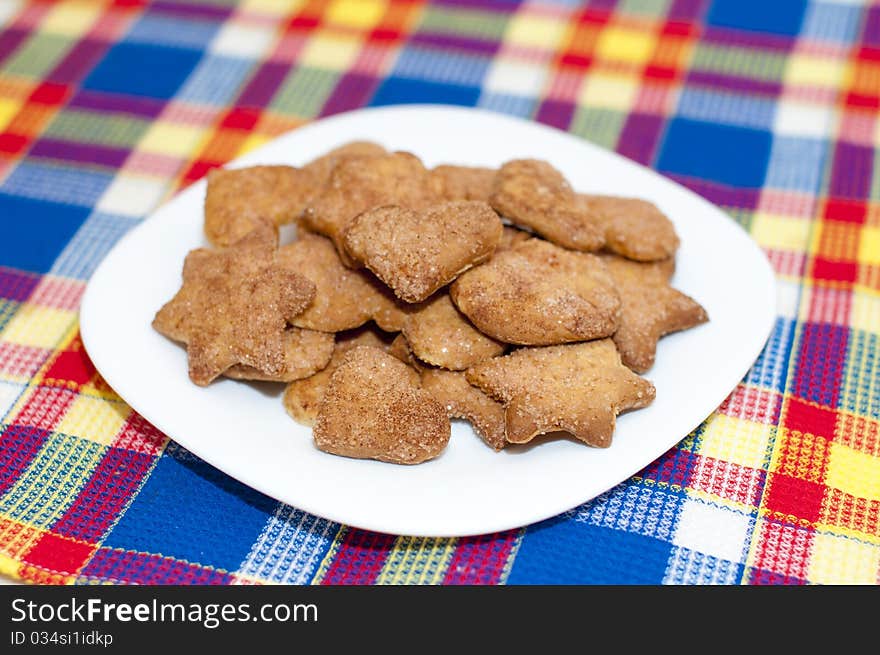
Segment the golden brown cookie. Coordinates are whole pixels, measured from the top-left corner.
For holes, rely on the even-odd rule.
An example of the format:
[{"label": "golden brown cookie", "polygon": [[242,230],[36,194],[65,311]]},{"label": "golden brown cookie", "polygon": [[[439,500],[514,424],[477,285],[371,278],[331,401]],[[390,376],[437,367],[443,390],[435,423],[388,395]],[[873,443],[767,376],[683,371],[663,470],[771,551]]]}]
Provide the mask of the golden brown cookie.
[{"label": "golden brown cookie", "polygon": [[485,443],[498,452],[506,445],[505,413],[503,405],[468,383],[464,372],[438,369],[424,369],[421,373],[422,388],[431,393],[438,402],[445,407],[449,417],[468,420]]},{"label": "golden brown cookie", "polygon": [[415,306],[409,311],[403,326],[403,333],[410,348],[417,358],[429,364],[451,370],[463,370],[485,359],[500,355],[504,352],[505,346],[478,331],[457,309],[447,293],[441,292],[419,305]]},{"label": "golden brown cookie", "polygon": [[492,191],[495,178],[496,170],[491,168],[450,165],[440,165],[430,170],[429,177],[430,183],[435,193],[439,198],[450,201],[463,200],[476,200],[488,203]]},{"label": "golden brown cookie", "polygon": [[327,182],[302,214],[302,223],[307,229],[327,236],[333,241],[346,265],[355,265],[343,248],[342,233],[354,217],[370,209],[385,205],[397,205],[415,210],[420,210],[434,203],[436,199],[428,183],[428,172],[417,157],[410,153],[396,152],[378,156],[342,158],[334,167]]},{"label": "golden brown cookie", "polygon": [[620,301],[615,285],[602,260],[595,255],[569,251],[542,240],[533,238],[495,255],[490,261],[459,276],[450,288],[450,294],[457,307],[483,333],[503,342],[524,345],[549,345],[600,338],[613,334],[619,323]]},{"label": "golden brown cookie", "polygon": [[374,208],[355,217],[345,230],[343,239],[346,250],[352,259],[361,262],[392,289],[399,298],[409,303],[421,302],[462,272],[489,258],[500,240],[503,226],[496,213],[485,203],[477,201],[454,201],[435,205],[422,212],[391,205]]},{"label": "golden brown cookie", "polygon": [[534,235],[523,230],[508,226],[504,226],[501,239],[496,249],[496,253],[505,250],[511,249],[520,243],[534,237]]},{"label": "golden brown cookie", "polygon": [[669,260],[651,263],[636,262],[614,255],[602,256],[618,288],[622,302],[620,326],[612,337],[620,352],[623,363],[638,373],[644,373],[654,365],[658,340],[665,334],[690,328],[708,321],[708,316],[704,308],[692,298],[670,286],[669,281],[672,272]]},{"label": "golden brown cookie", "polygon": [[304,208],[314,189],[311,175],[291,166],[273,165],[269,166],[255,166],[238,169],[212,169],[207,176],[207,186],[204,207],[204,232],[209,242],[215,246],[224,247],[238,241],[260,223],[266,223],[274,227],[295,221]]},{"label": "golden brown cookie", "polygon": [[341,161],[346,159],[371,157],[380,156],[388,154],[384,147],[373,142],[367,141],[351,141],[331,150],[322,156],[306,164],[303,168],[307,173],[311,175],[316,185],[316,190],[321,188],[327,181],[336,165]]},{"label": "golden brown cookie", "polygon": [[395,336],[387,350],[388,353],[419,372],[425,368],[425,364],[417,359],[413,353],[406,338],[402,332]]},{"label": "golden brown cookie", "polygon": [[605,242],[605,249],[631,259],[641,261],[653,261],[665,259],[673,256],[679,245],[679,239],[672,223],[653,203],[642,199],[599,195],[578,194],[595,224],[603,231]]},{"label": "golden brown cookie", "polygon": [[467,371],[466,380],[504,403],[507,440],[512,443],[526,443],[538,435],[562,430],[593,447],[610,447],[618,413],[626,410],[645,407],[653,401],[656,392],[653,384],[635,374],[621,363],[619,353],[611,339],[601,339],[583,343],[539,348],[523,348],[501,357],[486,361]]},{"label": "golden brown cookie", "polygon": [[203,387],[233,365],[240,364],[252,367],[263,375],[275,377],[283,374],[287,366],[287,325],[312,302],[316,288],[311,281],[276,264],[277,233],[267,224],[262,224],[242,239],[227,248],[217,251],[198,249],[189,253],[184,264],[182,285],[177,294],[156,313],[152,325],[158,332],[187,345],[190,379]]},{"label": "golden brown cookie", "polygon": [[280,265],[311,280],[316,285],[316,294],[313,302],[307,309],[293,320],[293,324],[299,327],[328,332],[335,332],[356,328],[376,316],[386,325],[386,317],[395,305],[393,299],[376,276],[364,270],[354,270],[344,266],[331,240],[317,234],[301,231],[297,240],[279,248],[277,259]]},{"label": "golden brown cookie", "polygon": [[309,426],[313,425],[317,416],[319,405],[325,394],[331,375],[342,361],[347,352],[356,346],[371,346],[384,349],[389,347],[387,341],[369,325],[358,329],[337,333],[332,355],[324,368],[307,377],[290,382],[285,389],[282,401],[287,413],[297,421]]},{"label": "golden brown cookie", "polygon": [[321,450],[333,454],[357,458],[375,459],[396,464],[417,464],[438,456],[447,445],[451,431],[449,419],[444,408],[412,378],[414,371],[402,362],[377,347],[359,346],[349,351],[332,375],[324,398],[320,405],[313,431],[315,444]]},{"label": "golden brown cookie", "polygon": [[531,230],[551,241],[566,248],[583,251],[596,251],[604,245],[604,234],[595,224],[585,206],[562,174],[545,161],[530,159],[521,159],[505,163],[498,172],[489,202],[501,216],[514,224]]},{"label": "golden brown cookie", "polygon": [[267,375],[253,367],[240,364],[232,366],[224,372],[224,376],[236,379],[287,382],[308,377],[323,369],[328,363],[334,350],[334,335],[330,333],[294,327],[289,327],[286,332],[285,345],[285,365],[282,373],[275,375]]}]

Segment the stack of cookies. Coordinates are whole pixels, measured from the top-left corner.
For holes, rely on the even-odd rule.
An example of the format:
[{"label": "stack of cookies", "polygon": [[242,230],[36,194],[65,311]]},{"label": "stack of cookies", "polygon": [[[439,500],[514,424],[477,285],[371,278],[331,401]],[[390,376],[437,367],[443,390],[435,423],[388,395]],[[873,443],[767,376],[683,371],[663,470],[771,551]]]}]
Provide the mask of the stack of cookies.
[{"label": "stack of cookies", "polygon": [[[659,337],[709,320],[699,303],[670,286],[679,240],[671,222],[652,203],[638,199],[577,193],[550,163],[534,159],[511,160],[498,169],[443,165],[429,169],[410,152],[390,152],[373,143],[352,141],[301,167],[266,166],[210,171],[207,182],[204,227],[211,248],[195,249],[185,258],[181,290],[155,314],[154,329],[187,347],[190,380],[204,387],[219,377],[285,383],[283,405],[294,420],[312,426],[316,447],[332,454],[403,464],[420,463],[440,455],[450,439],[450,418],[465,418],[488,446],[497,451],[547,433],[564,432],[593,447],[609,447],[618,413],[648,406],[656,396],[653,384],[641,376],[653,367]],[[279,245],[279,225],[296,223],[296,239]]]}]

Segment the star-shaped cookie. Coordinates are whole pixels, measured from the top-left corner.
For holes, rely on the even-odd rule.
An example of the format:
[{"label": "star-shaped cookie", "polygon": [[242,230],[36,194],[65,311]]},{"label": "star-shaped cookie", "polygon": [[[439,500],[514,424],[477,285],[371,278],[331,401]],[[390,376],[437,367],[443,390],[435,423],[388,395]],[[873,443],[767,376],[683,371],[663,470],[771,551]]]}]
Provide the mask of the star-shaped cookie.
[{"label": "star-shaped cookie", "polygon": [[274,377],[282,375],[287,368],[288,337],[286,332],[287,324],[312,302],[315,292],[314,283],[276,264],[277,234],[269,224],[261,224],[242,239],[222,250],[197,249],[189,253],[184,263],[182,285],[174,297],[156,312],[152,325],[158,332],[187,345],[190,379],[203,387],[232,366],[240,364],[253,368],[263,376]]},{"label": "star-shaped cookie", "polygon": [[672,260],[647,263],[637,262],[613,255],[602,255],[603,259],[618,288],[622,303],[620,324],[613,338],[620,352],[623,363],[638,373],[644,373],[654,365],[658,340],[666,334],[687,329],[708,321],[708,315],[705,309],[692,298],[672,287],[669,282],[674,266]]},{"label": "star-shaped cookie", "polygon": [[582,343],[538,348],[522,348],[504,356],[488,360],[468,370],[466,374],[467,381],[504,403],[507,440],[512,443],[526,443],[538,435],[556,431],[565,431],[589,445],[602,448],[610,446],[618,414],[625,410],[645,407],[653,401],[656,392],[653,384],[635,374],[621,363],[619,354],[612,340],[607,338]]}]

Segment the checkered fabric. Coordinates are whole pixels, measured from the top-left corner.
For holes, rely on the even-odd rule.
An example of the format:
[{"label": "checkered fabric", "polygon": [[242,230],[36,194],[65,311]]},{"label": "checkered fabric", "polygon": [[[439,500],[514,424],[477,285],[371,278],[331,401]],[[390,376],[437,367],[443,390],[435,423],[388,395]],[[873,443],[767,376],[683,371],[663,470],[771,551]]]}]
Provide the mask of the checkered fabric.
[{"label": "checkered fabric", "polygon": [[[534,0],[242,0],[89,0],[52,2],[0,1],[0,572],[38,583],[553,584],[879,584],[880,571],[880,6],[849,0]],[[260,495],[188,453],[137,415],[96,374],[78,337],[77,308],[88,277],[115,242],[175,191],[249,149],[311,120],[357,107],[412,102],[473,105],[554,125],[652,167],[721,206],[763,247],[778,274],[778,318],[764,352],[727,400],[693,433],[647,468],[597,498],[558,517],[517,530],[471,538],[431,539],[370,533],[330,522]]]}]

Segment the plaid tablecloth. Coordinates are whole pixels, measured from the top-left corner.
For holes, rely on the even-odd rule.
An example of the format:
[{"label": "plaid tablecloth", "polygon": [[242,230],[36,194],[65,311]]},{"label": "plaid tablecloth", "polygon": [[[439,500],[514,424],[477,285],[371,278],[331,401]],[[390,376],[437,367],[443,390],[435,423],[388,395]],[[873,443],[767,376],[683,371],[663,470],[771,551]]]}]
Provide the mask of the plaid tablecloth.
[{"label": "plaid tablecloth", "polygon": [[[203,0],[0,2],[0,573],[39,583],[345,583],[878,584],[880,569],[880,6],[849,0],[621,0],[567,1]],[[178,446],[136,414],[96,375],[78,336],[77,308],[88,277],[115,242],[175,191],[245,151],[315,118],[363,106],[410,102],[470,104],[555,125],[649,165],[722,206],[765,249],[779,277],[778,318],[763,355],[720,408],[681,443],[631,479],[559,517],[517,530],[471,538],[430,539],[374,534],[323,520],[254,492]]]}]

